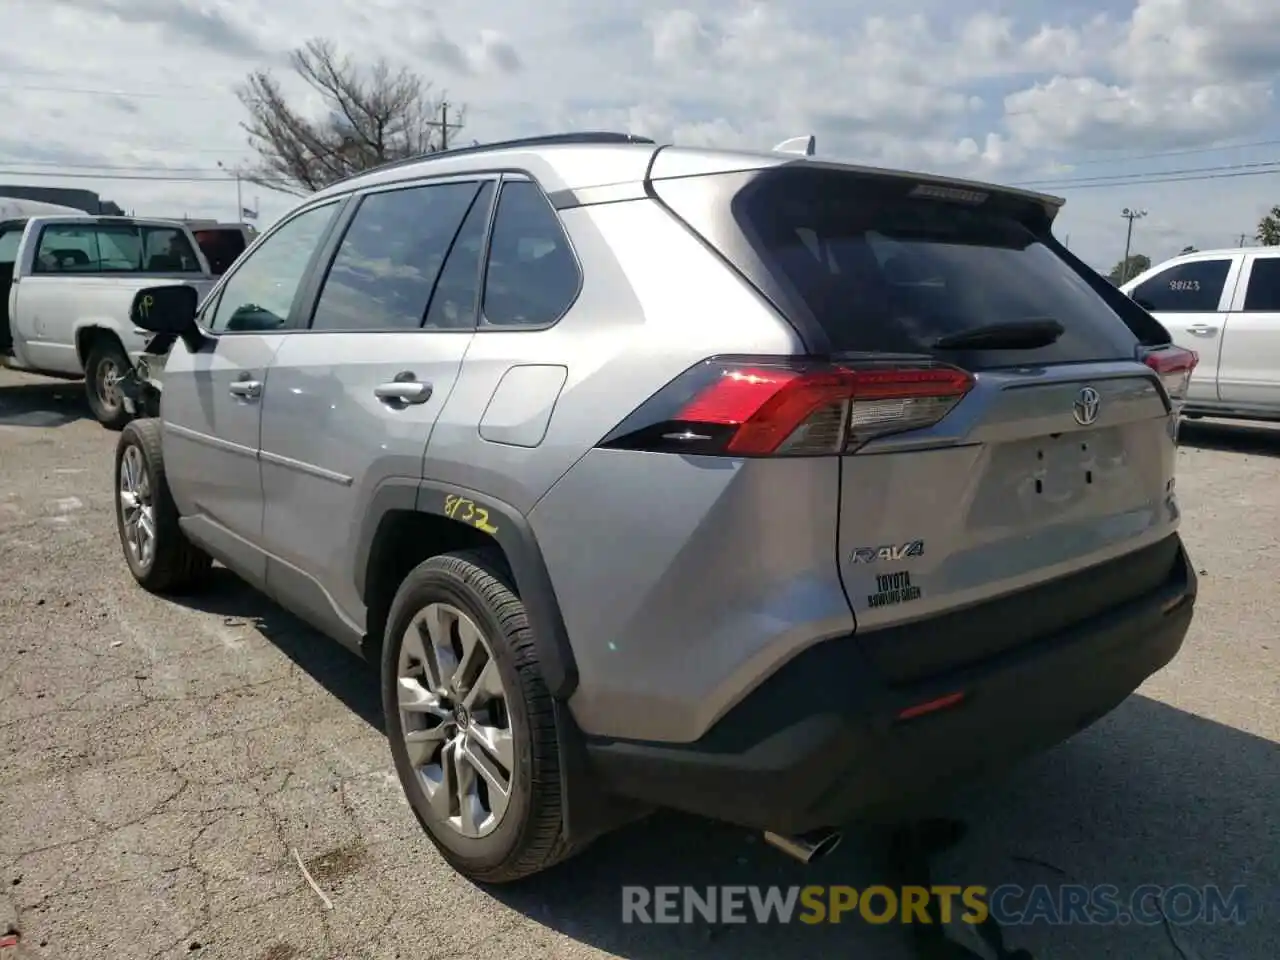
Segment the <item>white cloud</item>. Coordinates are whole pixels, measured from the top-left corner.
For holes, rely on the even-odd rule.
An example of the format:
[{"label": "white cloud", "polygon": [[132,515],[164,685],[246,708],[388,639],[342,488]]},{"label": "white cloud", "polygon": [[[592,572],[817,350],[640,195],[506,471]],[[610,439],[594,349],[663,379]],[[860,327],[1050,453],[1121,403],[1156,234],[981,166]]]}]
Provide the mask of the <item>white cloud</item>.
[{"label": "white cloud", "polygon": [[701,60],[711,51],[712,42],[708,32],[697,15],[688,9],[673,9],[660,12],[650,20],[649,29],[652,36],[652,52],[654,61],[660,65],[677,67]]},{"label": "white cloud", "polygon": [[1156,83],[1174,80],[1208,84],[1227,81],[1272,80],[1280,70],[1280,10],[1273,0],[1219,0],[1210,4],[1197,0],[1142,0],[1135,8],[1126,39],[1115,51],[1114,64],[1119,74]]},{"label": "white cloud", "polygon": [[1263,83],[1217,84],[1186,88],[1164,85],[1122,86],[1106,83],[1092,77],[1055,77],[1045,83],[1008,95],[1004,100],[1009,128],[1016,141],[1028,149],[1122,149],[1136,143],[1157,143],[1163,146],[1186,146],[1236,135],[1265,113],[1271,106],[1271,86]]},{"label": "white cloud", "polygon": [[[1152,256],[1232,240],[1280,197],[1280,175],[1106,188],[1066,180],[1280,159],[1280,150],[1220,150],[1161,158],[1150,154],[1280,138],[1273,88],[1280,71],[1280,5],[1271,0],[1090,0],[1069,6],[1034,0],[1012,6],[988,0],[921,0],[901,9],[866,0],[618,0],[609,6],[572,0],[466,2],[441,0],[425,11],[415,0],[270,0],[10,0],[0,43],[0,96],[7,120],[0,134],[0,171],[94,173],[91,163],[127,168],[170,166],[203,182],[76,178],[60,182],[90,188],[142,213],[235,216],[235,185],[218,171],[248,159],[233,87],[249,70],[269,67],[284,77],[286,52],[312,36],[330,37],[355,58],[387,57],[421,72],[468,112],[464,139],[496,139],[554,129],[616,127],[682,142],[766,147],[790,136],[816,132],[821,151],[863,162],[1015,181],[1038,180],[1069,199],[1060,227],[1093,263],[1109,267],[1123,244],[1119,207],[1136,203],[1153,210],[1134,234]],[[246,200],[260,192],[265,219],[285,211],[292,200],[247,187]],[[0,181],[59,182],[0,172]],[[150,175],[147,170],[97,170],[117,177]]]}]

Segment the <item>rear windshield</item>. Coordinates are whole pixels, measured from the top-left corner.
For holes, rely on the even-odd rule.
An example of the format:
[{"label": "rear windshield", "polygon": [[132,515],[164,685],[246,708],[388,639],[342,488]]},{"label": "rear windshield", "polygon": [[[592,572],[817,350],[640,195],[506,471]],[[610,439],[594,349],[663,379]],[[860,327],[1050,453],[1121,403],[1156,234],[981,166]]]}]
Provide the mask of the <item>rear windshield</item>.
[{"label": "rear windshield", "polygon": [[[1133,358],[1136,337],[1083,276],[1036,236],[1016,207],[999,195],[978,203],[910,197],[918,181],[818,169],[788,168],[762,174],[734,174],[658,182],[657,195],[790,314],[807,313],[829,340],[831,352],[928,353],[972,368]],[[933,345],[940,337],[997,323],[1048,319],[1059,321],[1066,331],[1054,344],[1032,350],[936,350]],[[706,183],[722,178],[736,188],[726,191]],[[708,202],[708,191],[719,194],[718,202]]]},{"label": "rear windshield", "polygon": [[246,239],[239,229],[224,229],[200,229],[193,231],[196,240],[210,266],[211,272],[215,275],[222,275],[246,248]]}]

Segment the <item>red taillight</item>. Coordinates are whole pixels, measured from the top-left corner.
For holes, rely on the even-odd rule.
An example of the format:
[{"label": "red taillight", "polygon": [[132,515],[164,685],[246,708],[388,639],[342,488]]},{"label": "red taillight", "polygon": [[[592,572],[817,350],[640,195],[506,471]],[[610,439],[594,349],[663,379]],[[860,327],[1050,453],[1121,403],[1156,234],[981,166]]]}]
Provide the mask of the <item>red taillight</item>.
[{"label": "red taillight", "polygon": [[1178,401],[1185,399],[1190,379],[1194,369],[1198,362],[1198,353],[1171,345],[1146,352],[1143,357],[1143,362],[1156,372],[1171,400]]},{"label": "red taillight", "polygon": [[706,361],[673,382],[605,438],[604,446],[735,456],[810,455],[841,453],[882,435],[918,429],[937,423],[971,388],[974,380],[963,370],[939,364],[837,364],[755,359]]}]

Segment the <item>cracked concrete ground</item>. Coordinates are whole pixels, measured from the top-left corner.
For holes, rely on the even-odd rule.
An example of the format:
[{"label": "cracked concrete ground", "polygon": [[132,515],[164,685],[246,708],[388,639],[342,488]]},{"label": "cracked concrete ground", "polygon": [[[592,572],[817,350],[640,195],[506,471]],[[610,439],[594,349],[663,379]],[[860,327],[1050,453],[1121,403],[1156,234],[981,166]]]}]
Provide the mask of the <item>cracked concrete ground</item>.
[{"label": "cracked concrete ground", "polygon": [[[736,829],[660,815],[604,840],[580,857],[518,889],[484,891],[451,874],[420,832],[400,795],[381,733],[373,671],[219,570],[208,593],[185,603],[162,601],[134,588],[121,556],[110,511],[113,435],[87,419],[79,387],[0,370],[0,931],[17,930],[18,947],[0,947],[0,960],[101,958],[291,960],[585,957],[913,957],[900,929],[859,924],[806,928],[624,926],[619,920],[622,884],[884,883],[873,837],[854,835],[830,858],[805,871]],[[1252,896],[1244,925],[1018,927],[1006,939],[1042,958],[1272,958],[1280,938],[1276,894],[1280,889],[1280,594],[1280,429],[1192,424],[1178,466],[1185,535],[1202,576],[1199,614],[1183,654],[1110,718],[1001,782],[978,785],[953,801],[971,832],[939,865],[936,880],[957,883],[1083,883],[1248,886]],[[294,850],[333,905],[330,911],[303,879]]]}]

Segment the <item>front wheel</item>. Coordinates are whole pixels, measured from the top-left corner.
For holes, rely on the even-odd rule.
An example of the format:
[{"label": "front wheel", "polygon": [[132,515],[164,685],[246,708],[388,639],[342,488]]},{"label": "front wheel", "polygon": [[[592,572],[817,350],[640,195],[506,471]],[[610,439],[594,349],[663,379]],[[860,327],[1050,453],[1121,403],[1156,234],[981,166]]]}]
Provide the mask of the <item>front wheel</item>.
[{"label": "front wheel", "polygon": [[90,347],[85,367],[86,400],[94,416],[103,426],[113,430],[121,430],[131,418],[124,402],[124,396],[120,384],[131,368],[130,361],[122,348],[112,335],[99,334]]},{"label": "front wheel", "polygon": [[556,722],[551,697],[543,682],[523,604],[505,578],[500,557],[485,551],[466,551],[433,557],[414,568],[400,586],[390,611],[382,653],[384,714],[394,763],[411,808],[436,847],[454,868],[474,882],[507,883],[539,872],[570,855],[561,839],[562,807]]},{"label": "front wheel", "polygon": [[117,444],[115,461],[116,515],[119,537],[131,574],[140,585],[151,592],[176,592],[193,586],[203,578],[211,566],[212,559],[188,540],[179,525],[179,515],[165,478],[160,422],[153,419],[131,421],[124,429]]}]

